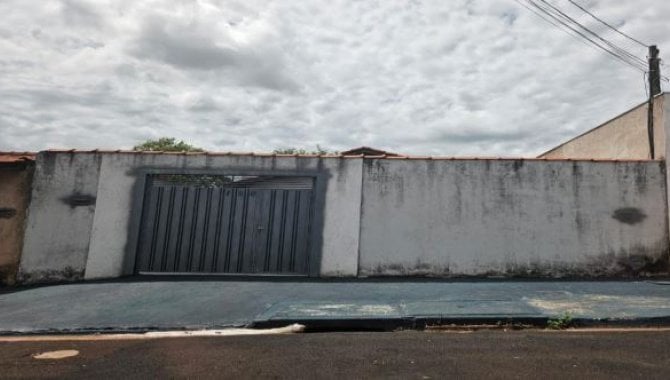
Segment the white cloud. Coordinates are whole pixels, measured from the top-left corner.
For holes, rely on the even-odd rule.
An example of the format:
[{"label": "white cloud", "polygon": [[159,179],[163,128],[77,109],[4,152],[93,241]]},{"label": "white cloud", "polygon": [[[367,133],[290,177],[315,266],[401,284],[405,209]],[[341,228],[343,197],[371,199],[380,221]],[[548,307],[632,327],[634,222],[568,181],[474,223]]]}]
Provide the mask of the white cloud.
[{"label": "white cloud", "polygon": [[[35,150],[51,147],[102,148],[129,147],[148,137],[174,136],[213,150],[264,150],[292,146],[311,148],[317,144],[335,149],[369,145],[400,152],[445,155],[534,155],[645,100],[642,75],[549,25],[511,0],[411,1],[358,1],[352,0],[258,1],[82,1],[6,0],[0,5],[0,150]],[[582,0],[583,5],[638,38],[670,49],[670,3],[647,0],[623,3],[612,0]],[[602,27],[563,0],[553,2],[643,58],[646,51]]]}]

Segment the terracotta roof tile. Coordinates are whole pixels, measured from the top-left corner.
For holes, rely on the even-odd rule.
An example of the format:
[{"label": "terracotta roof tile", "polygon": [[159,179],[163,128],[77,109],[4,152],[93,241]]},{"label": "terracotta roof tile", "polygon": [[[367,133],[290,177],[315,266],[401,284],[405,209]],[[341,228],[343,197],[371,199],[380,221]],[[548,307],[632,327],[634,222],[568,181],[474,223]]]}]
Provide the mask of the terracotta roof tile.
[{"label": "terracotta roof tile", "polygon": [[0,152],[0,163],[8,163],[29,162],[35,160],[36,153],[32,152]]},{"label": "terracotta roof tile", "polygon": [[[461,156],[456,156],[400,155],[372,155],[356,154],[352,155],[340,154],[285,154],[245,152],[172,152],[150,151],[114,150],[85,150],[63,149],[50,149],[45,152],[60,153],[93,154],[99,153],[102,154],[133,154],[156,155],[221,156],[250,157],[307,158],[342,159],[358,159],[362,158],[371,159],[402,160],[447,160],[470,161],[480,161],[484,160],[495,161],[539,161],[543,162],[560,161],[570,161],[611,162],[637,162],[662,161],[662,159],[657,159],[653,160],[647,159],[597,159],[585,157],[586,158],[558,158],[536,157],[493,157],[479,156],[475,157]],[[0,152],[0,156],[9,154],[14,155],[24,155],[29,159],[34,159],[35,153],[26,152],[22,153],[10,152]]]}]

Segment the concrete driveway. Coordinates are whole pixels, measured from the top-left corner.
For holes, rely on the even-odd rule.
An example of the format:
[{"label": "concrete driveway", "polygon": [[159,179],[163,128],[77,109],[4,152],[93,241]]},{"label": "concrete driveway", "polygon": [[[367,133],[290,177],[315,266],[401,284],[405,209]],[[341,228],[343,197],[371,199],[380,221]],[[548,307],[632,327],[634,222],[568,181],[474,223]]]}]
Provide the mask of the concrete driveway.
[{"label": "concrete driveway", "polygon": [[398,327],[419,327],[426,323],[520,321],[546,323],[547,319],[567,313],[585,322],[634,323],[665,323],[670,321],[670,286],[665,282],[515,282],[509,281],[459,282],[397,280],[322,281],[259,279],[254,280],[161,278],[155,279],[140,278],[114,282],[82,283],[7,290],[0,294],[0,333],[17,333],[104,331],[133,331],[214,328],[237,326],[261,327],[299,322],[313,328],[361,327],[387,329]]}]

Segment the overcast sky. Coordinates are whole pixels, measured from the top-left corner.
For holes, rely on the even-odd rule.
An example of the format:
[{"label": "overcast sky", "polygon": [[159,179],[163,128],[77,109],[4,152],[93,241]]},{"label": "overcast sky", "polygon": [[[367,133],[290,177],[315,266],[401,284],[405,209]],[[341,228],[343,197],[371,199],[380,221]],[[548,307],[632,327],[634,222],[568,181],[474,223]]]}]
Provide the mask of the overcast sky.
[{"label": "overcast sky", "polygon": [[[367,145],[402,153],[444,155],[533,156],[644,101],[643,75],[544,22],[512,0],[421,0],[409,1],[299,0],[228,0],[96,1],[0,0],[0,150],[38,150],[48,148],[128,148],[150,137],[173,136],[213,151],[268,151],[278,147],[313,148],[316,144],[338,150]],[[670,49],[670,2],[658,0],[575,0],[643,42],[658,44],[662,55]],[[607,31],[565,0],[549,0],[644,59],[647,50]]]}]

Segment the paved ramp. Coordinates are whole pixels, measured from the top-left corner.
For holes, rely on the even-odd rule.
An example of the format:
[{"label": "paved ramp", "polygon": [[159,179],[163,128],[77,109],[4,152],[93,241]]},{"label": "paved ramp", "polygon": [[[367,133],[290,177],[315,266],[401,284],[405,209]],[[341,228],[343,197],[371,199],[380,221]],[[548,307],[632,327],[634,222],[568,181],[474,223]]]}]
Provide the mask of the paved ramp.
[{"label": "paved ramp", "polygon": [[603,321],[622,323],[650,322],[665,323],[670,320],[670,286],[663,283],[642,282],[487,282],[393,281],[280,281],[182,280],[166,279],[159,281],[138,281],[68,284],[16,290],[0,294],[0,331],[6,333],[69,332],[96,331],[137,331],[279,325],[296,322],[332,328],[340,326],[373,328],[420,327],[422,323],[442,323],[476,321],[542,321],[568,313],[574,318],[592,322]]}]

